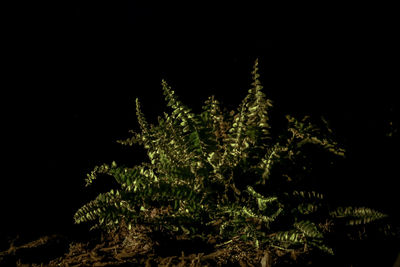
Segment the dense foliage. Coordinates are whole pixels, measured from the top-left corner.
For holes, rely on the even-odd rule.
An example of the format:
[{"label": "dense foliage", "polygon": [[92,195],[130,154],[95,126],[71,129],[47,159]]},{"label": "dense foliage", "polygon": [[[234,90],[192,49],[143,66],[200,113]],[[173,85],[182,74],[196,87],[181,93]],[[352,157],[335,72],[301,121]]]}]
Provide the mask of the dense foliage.
[{"label": "dense foliage", "polygon": [[384,214],[366,207],[331,207],[324,194],[312,188],[305,182],[313,171],[312,158],[314,149],[332,155],[332,159],[343,157],[345,152],[333,139],[331,130],[324,120],[313,120],[307,116],[300,119],[286,115],[287,123],[283,132],[272,132],[269,118],[272,101],[265,97],[259,79],[257,60],[252,73],[252,86],[236,111],[225,112],[213,95],[206,100],[201,114],[196,114],[181,102],[163,79],[162,86],[166,101],[172,112],[158,118],[158,125],[149,125],[142,112],[138,98],[136,104],[137,117],[141,132],[132,132],[133,136],[118,142],[124,145],[141,144],[147,151],[148,161],[138,166],[119,166],[114,162],[95,167],[86,180],[89,186],[100,173],[113,176],[120,185],[119,189],[99,194],[97,198],[78,209],[74,218],[76,223],[95,221],[94,227],[112,230],[126,225],[129,229],[135,225],[148,225],[158,231],[182,235],[192,238],[197,237],[207,240],[216,236],[222,245],[238,238],[251,241],[257,247],[272,247],[287,251],[297,249],[305,251],[316,248],[332,255],[333,251],[329,244],[329,238],[336,228],[346,225],[363,225],[384,218]]}]

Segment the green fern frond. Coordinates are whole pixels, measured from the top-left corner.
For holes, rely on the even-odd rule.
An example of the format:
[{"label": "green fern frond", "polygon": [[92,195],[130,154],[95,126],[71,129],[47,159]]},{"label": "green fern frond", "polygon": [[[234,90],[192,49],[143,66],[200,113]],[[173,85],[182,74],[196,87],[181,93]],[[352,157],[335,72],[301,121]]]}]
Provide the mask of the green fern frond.
[{"label": "green fern frond", "polygon": [[282,208],[278,208],[276,212],[273,214],[269,216],[261,215],[257,214],[248,207],[244,207],[246,206],[242,207],[242,214],[247,217],[250,218],[254,218],[258,219],[258,220],[268,224],[274,222],[278,216],[279,216],[283,209]]},{"label": "green fern frond", "polygon": [[217,131],[220,126],[223,122],[223,114],[221,110],[219,101],[215,99],[214,94],[207,99],[202,107],[204,111],[202,114],[203,119],[207,122],[210,122],[212,127],[214,131]]},{"label": "green fern frond", "polygon": [[[164,113],[165,121],[166,122],[153,129],[154,134],[158,137],[154,142],[158,149],[156,154],[159,155],[159,159],[160,163],[169,164],[172,162],[175,162],[175,164],[187,164],[189,158],[189,153],[187,147],[187,141],[184,136],[183,130],[178,126],[174,124],[172,118],[166,113]],[[158,162],[155,158],[153,162]]]},{"label": "green fern frond", "polygon": [[322,232],[318,231],[316,224],[310,221],[301,221],[294,224],[294,227],[304,233],[306,237],[317,238],[323,238]]},{"label": "green fern frond", "polygon": [[308,241],[308,245],[309,244],[318,249],[330,255],[334,255],[334,250],[326,245],[320,240],[310,240],[312,241]]},{"label": "green fern frond", "polygon": [[243,104],[239,109],[239,113],[234,116],[233,121],[231,127],[228,131],[228,137],[223,141],[226,145],[226,150],[224,156],[228,156],[227,157],[231,165],[232,166],[236,166],[240,159],[246,157],[243,151],[250,146],[250,138],[246,137],[245,134],[247,128],[245,123],[246,117],[246,110]]},{"label": "green fern frond", "polygon": [[322,206],[323,205],[322,200],[324,199],[324,195],[320,193],[313,191],[298,191],[296,190],[292,192],[292,195],[297,198],[300,202],[298,205],[292,212],[307,215],[317,212]]},{"label": "green fern frond", "polygon": [[116,190],[117,191],[111,190],[111,191],[98,195],[96,199],[91,201],[83,206],[75,213],[74,217],[75,223],[79,223],[83,222],[92,221],[100,218],[100,223],[104,223],[104,219],[110,225],[116,222],[121,214],[120,210],[127,209],[134,210],[128,205],[130,204],[121,202],[121,196],[120,191]]},{"label": "green fern frond", "polygon": [[136,113],[138,122],[143,135],[142,138],[143,141],[148,139],[148,136],[149,126],[147,122],[143,113],[142,114],[140,103],[138,98],[136,98]]},{"label": "green fern frond", "polygon": [[322,204],[308,203],[300,203],[295,210],[295,212],[300,212],[302,214],[306,215],[311,214],[316,212],[320,209],[321,205]]},{"label": "green fern frond", "polygon": [[294,244],[302,244],[306,242],[304,237],[304,233],[298,230],[294,229],[290,230],[277,232],[271,237],[275,240],[282,242],[288,242]]},{"label": "green fern frond", "polygon": [[252,74],[252,87],[249,91],[250,99],[253,101],[249,101],[246,105],[248,111],[247,124],[250,127],[259,127],[261,133],[260,138],[264,141],[270,139],[270,132],[269,134],[270,127],[269,122],[269,117],[268,110],[273,106],[271,100],[266,98],[265,94],[262,91],[263,86],[259,80],[260,75],[258,73],[258,59],[256,59],[253,69]]},{"label": "green fern frond", "polygon": [[277,202],[278,198],[275,196],[269,197],[265,197],[258,193],[249,185],[248,187],[247,185],[247,191],[255,198],[256,198],[259,209],[262,211],[266,210],[268,204],[270,203]]},{"label": "green fern frond", "polygon": [[165,96],[165,100],[167,101],[167,106],[171,107],[173,110],[172,114],[172,118],[176,121],[180,121],[180,125],[182,128],[184,133],[188,132],[190,130],[190,126],[189,122],[194,122],[194,115],[189,108],[184,105],[183,104],[176,96],[175,93],[163,78],[161,85],[162,83],[162,86],[163,92]]},{"label": "green fern frond", "polygon": [[266,184],[265,183],[269,178],[273,164],[276,161],[280,158],[280,152],[284,151],[285,149],[280,146],[279,143],[278,143],[273,146],[267,149],[267,153],[265,153],[264,157],[263,157],[257,167],[263,170],[263,172],[261,176],[262,179],[256,183]]},{"label": "green fern frond", "polygon": [[99,166],[95,166],[93,170],[88,174],[85,180],[86,182],[86,186],[88,186],[96,179],[98,174],[108,174],[111,168],[112,168],[116,167],[116,163],[114,160],[111,165],[111,166],[107,164],[103,164]]},{"label": "green fern frond", "polygon": [[331,217],[336,218],[343,218],[348,219],[347,224],[352,225],[356,225],[365,224],[378,220],[385,218],[387,215],[377,211],[370,208],[362,207],[357,208],[353,207],[338,207],[337,209],[329,213]]},{"label": "green fern frond", "polygon": [[135,144],[142,144],[142,138],[140,134],[131,130],[128,132],[132,133],[133,136],[129,138],[118,140],[116,142],[123,145],[132,146]]},{"label": "green fern frond", "polygon": [[298,191],[296,190],[292,192],[293,196],[295,196],[307,199],[320,199],[320,200],[324,199],[324,195],[320,193],[313,191]]},{"label": "green fern frond", "polygon": [[306,116],[300,121],[293,117],[289,115],[286,116],[289,124],[288,130],[293,134],[292,138],[298,140],[296,144],[297,148],[299,148],[306,144],[313,144],[318,145],[322,147],[328,151],[336,155],[344,157],[345,150],[343,148],[339,147],[338,143],[332,140],[321,135],[321,129],[316,126],[310,122],[310,117]]}]

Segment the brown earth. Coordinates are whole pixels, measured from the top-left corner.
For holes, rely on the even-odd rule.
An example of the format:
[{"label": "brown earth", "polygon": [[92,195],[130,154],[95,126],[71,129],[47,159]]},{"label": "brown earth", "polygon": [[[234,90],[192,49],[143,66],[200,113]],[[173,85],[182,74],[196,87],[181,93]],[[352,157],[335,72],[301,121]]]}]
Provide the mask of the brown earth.
[{"label": "brown earth", "polygon": [[[0,266],[147,266],[189,266],[193,267],[202,266],[260,266],[264,267],[277,266],[393,266],[397,253],[387,253],[392,259],[380,254],[376,248],[379,244],[374,247],[357,244],[360,248],[357,252],[354,243],[342,248],[341,256],[336,257],[322,256],[311,251],[284,251],[279,249],[267,250],[256,249],[249,243],[236,238],[225,243],[210,236],[207,242],[199,240],[188,240],[183,237],[171,237],[161,236],[142,226],[138,226],[129,230],[105,234],[99,231],[94,231],[86,236],[78,238],[60,234],[46,235],[31,240],[25,237],[16,237],[8,241],[6,245],[0,246]],[[392,250],[396,248],[392,246]]]},{"label": "brown earth", "polygon": [[180,237],[173,239],[165,239],[155,238],[154,233],[144,227],[137,227],[128,232],[102,234],[83,240],[74,240],[63,235],[51,235],[43,236],[32,241],[28,241],[18,237],[9,241],[9,248],[0,253],[0,266],[183,266],[261,266],[265,267],[272,266],[281,266],[274,260],[279,253],[281,263],[292,261],[300,256],[293,252],[287,254],[285,260],[285,253],[277,251],[265,251],[254,249],[251,244],[235,238],[231,242],[219,243],[211,237],[208,242],[190,241]]}]

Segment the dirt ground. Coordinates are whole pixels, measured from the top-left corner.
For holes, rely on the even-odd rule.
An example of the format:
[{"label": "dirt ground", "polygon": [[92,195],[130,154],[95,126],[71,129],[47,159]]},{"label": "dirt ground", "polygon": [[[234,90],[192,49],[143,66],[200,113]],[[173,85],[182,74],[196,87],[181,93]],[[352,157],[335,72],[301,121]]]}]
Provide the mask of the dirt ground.
[{"label": "dirt ground", "polygon": [[252,245],[237,238],[227,243],[220,242],[211,237],[207,242],[186,240],[182,236],[171,239],[161,238],[142,226],[132,229],[128,232],[113,233],[109,235],[95,232],[85,237],[79,238],[58,234],[42,236],[33,240],[18,236],[7,241],[7,245],[3,244],[0,249],[0,266],[147,266],[189,266],[193,267],[202,266],[260,266],[264,267],[277,266],[392,266],[396,259],[394,254],[393,259],[381,257],[375,253],[376,258],[370,258],[375,252],[364,246],[358,251],[352,250],[351,246],[342,249],[350,255],[355,255],[352,259],[345,259],[348,255],[344,254],[340,257],[332,257],[303,253],[299,251],[284,252],[278,249],[272,250],[265,250],[255,249]]},{"label": "dirt ground", "polygon": [[[279,266],[283,263],[295,260],[299,263],[299,256],[294,253],[285,255],[276,251],[265,251],[254,249],[250,243],[235,239],[228,243],[218,243],[213,237],[207,242],[187,240],[179,236],[173,239],[162,239],[155,237],[153,233],[144,227],[137,227],[128,232],[113,233],[109,235],[103,234],[95,234],[85,240],[78,240],[62,235],[47,235],[31,241],[18,237],[8,241],[8,248],[0,253],[0,266],[147,266],[248,266]],[[276,252],[280,255],[280,263],[276,262]]]}]

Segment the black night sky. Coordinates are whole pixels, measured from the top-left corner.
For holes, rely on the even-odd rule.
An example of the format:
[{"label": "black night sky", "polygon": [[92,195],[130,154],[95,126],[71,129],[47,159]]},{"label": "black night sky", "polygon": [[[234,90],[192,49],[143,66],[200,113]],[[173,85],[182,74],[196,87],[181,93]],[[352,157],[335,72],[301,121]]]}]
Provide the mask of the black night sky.
[{"label": "black night sky", "polygon": [[[395,95],[398,84],[394,64],[399,58],[394,52],[396,45],[393,31],[394,17],[372,7],[362,7],[342,9],[321,7],[318,12],[300,11],[294,7],[279,11],[269,7],[237,7],[228,8],[192,6],[173,7],[165,5],[139,4],[135,1],[100,3],[83,3],[70,1],[66,4],[31,4],[11,7],[6,11],[6,47],[1,50],[6,63],[1,95],[2,123],[2,153],[1,196],[3,232],[18,232],[63,231],[72,227],[73,215],[78,208],[113,183],[103,180],[92,188],[85,188],[84,176],[96,165],[114,160],[127,164],[139,163],[144,155],[141,147],[125,148],[114,141],[129,136],[128,129],[137,129],[134,100],[138,96],[149,121],[155,123],[157,116],[166,110],[160,83],[165,78],[185,103],[199,112],[203,101],[212,94],[231,109],[237,106],[246,94],[251,82],[250,72],[255,59],[259,57],[261,79],[266,93],[275,103],[276,114],[300,114],[323,115],[330,120],[339,140],[348,148],[348,160],[336,174],[329,174],[334,182],[332,191],[353,201],[380,208],[391,214],[397,214],[398,209],[394,203],[398,189],[395,181],[399,176],[394,164],[398,162],[398,140],[386,137],[391,123],[398,128],[398,100]],[[348,183],[348,188],[341,187],[344,182]]]}]

